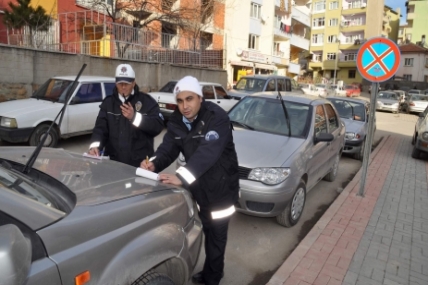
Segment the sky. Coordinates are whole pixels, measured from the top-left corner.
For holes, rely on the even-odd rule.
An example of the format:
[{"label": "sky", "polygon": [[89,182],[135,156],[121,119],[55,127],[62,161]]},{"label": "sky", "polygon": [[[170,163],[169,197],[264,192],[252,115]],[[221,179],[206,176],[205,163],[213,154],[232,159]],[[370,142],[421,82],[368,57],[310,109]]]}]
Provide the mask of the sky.
[{"label": "sky", "polygon": [[390,7],[394,10],[397,8],[400,8],[401,10],[402,17],[400,19],[400,24],[404,24],[406,21],[406,13],[405,0],[384,0],[385,5],[386,5]]}]

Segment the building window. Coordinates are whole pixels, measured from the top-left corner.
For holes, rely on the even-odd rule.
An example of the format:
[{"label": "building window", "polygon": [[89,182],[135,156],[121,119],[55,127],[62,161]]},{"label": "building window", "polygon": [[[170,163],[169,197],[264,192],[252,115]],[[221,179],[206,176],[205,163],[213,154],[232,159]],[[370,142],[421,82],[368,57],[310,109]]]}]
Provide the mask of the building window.
[{"label": "building window", "polygon": [[428,82],[428,75],[425,75],[424,78],[424,82]]},{"label": "building window", "polygon": [[338,24],[338,19],[336,18],[332,18],[334,19],[330,19],[329,24],[329,26],[337,26]]},{"label": "building window", "polygon": [[428,58],[426,58],[425,67],[428,67]]},{"label": "building window", "polygon": [[348,73],[348,78],[356,78],[356,70],[349,70]]},{"label": "building window", "polygon": [[261,5],[257,4],[252,2],[251,4],[251,8],[250,17],[258,19],[260,19],[261,15]]},{"label": "building window", "polygon": [[348,3],[348,9],[359,8],[363,7],[362,6],[362,1],[360,0],[356,0],[358,1],[353,1]]},{"label": "building window", "polygon": [[326,9],[326,2],[324,1],[319,1],[314,3],[314,7],[313,10],[316,11],[322,11]]},{"label": "building window", "polygon": [[327,60],[335,60],[336,59],[336,55],[338,54],[335,53],[327,53]]},{"label": "building window", "polygon": [[259,46],[259,36],[252,34],[249,35],[248,48],[258,50]]},{"label": "building window", "polygon": [[329,36],[328,37],[328,43],[336,43],[337,41],[337,36],[335,35],[331,35]]},{"label": "building window", "polygon": [[323,34],[313,34],[312,37],[312,43],[315,44],[322,44],[323,42]]},{"label": "building window", "polygon": [[356,53],[349,53],[351,54],[346,54],[344,57],[344,61],[356,61],[357,55]]},{"label": "building window", "polygon": [[412,75],[410,74],[405,74],[404,73],[403,78],[408,81],[412,81]]},{"label": "building window", "polygon": [[322,53],[314,53],[312,57],[312,61],[315,62],[321,62],[322,60]]},{"label": "building window", "polygon": [[325,18],[323,17],[319,18],[314,18],[313,21],[313,27],[324,27],[325,23]]},{"label": "building window", "polygon": [[413,58],[405,58],[405,61],[404,66],[413,66]]},{"label": "building window", "polygon": [[350,35],[345,37],[345,43],[350,43],[354,44],[356,42],[354,41],[360,40],[361,42],[362,38],[362,35],[360,34],[356,34],[358,35]]},{"label": "building window", "polygon": [[400,29],[399,32],[399,36],[403,36],[403,29]]},{"label": "building window", "polygon": [[334,10],[339,8],[339,3],[336,1],[332,2],[330,2],[329,8],[330,10]]},{"label": "building window", "polygon": [[407,33],[406,36],[406,40],[411,41],[412,37],[412,34],[411,33]]}]

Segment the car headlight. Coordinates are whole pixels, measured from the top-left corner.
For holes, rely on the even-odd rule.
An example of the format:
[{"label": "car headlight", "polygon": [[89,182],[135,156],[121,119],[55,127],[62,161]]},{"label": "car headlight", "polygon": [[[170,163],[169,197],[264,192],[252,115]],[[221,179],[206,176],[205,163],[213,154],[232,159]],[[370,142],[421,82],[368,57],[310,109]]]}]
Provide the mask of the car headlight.
[{"label": "car headlight", "polygon": [[288,168],[254,168],[256,169],[252,169],[248,176],[248,179],[252,180],[259,181],[265,184],[272,185],[278,184],[284,181],[285,181],[290,174],[290,169]]},{"label": "car headlight", "polygon": [[360,139],[361,135],[360,137],[360,134],[351,132],[346,132],[345,135],[345,139],[348,140]]},{"label": "car headlight", "polygon": [[423,132],[425,133],[422,133],[421,137],[423,138],[421,139],[428,141],[428,132]]},{"label": "car headlight", "polygon": [[0,124],[0,126],[10,128],[17,128],[17,122],[15,118],[1,117]]}]

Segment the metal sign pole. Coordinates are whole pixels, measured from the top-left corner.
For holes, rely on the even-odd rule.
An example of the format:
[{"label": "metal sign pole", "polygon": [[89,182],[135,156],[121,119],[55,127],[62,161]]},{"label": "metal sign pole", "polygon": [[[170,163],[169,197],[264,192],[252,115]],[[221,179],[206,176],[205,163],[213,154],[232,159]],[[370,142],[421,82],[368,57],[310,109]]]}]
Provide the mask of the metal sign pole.
[{"label": "metal sign pole", "polygon": [[362,173],[360,183],[360,187],[358,195],[364,197],[364,192],[366,180],[367,173],[369,164],[372,145],[374,133],[374,128],[376,112],[376,101],[379,88],[379,82],[372,82],[371,93],[369,116],[369,131],[365,141],[364,146]]}]

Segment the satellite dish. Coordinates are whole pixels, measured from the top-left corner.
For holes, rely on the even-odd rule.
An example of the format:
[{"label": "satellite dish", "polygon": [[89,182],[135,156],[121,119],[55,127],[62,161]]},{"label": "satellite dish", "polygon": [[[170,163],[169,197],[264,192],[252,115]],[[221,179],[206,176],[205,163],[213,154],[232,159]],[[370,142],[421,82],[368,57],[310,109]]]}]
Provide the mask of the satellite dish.
[{"label": "satellite dish", "polygon": [[241,56],[243,52],[244,51],[240,48],[237,48],[236,50],[236,54],[239,56]]}]

